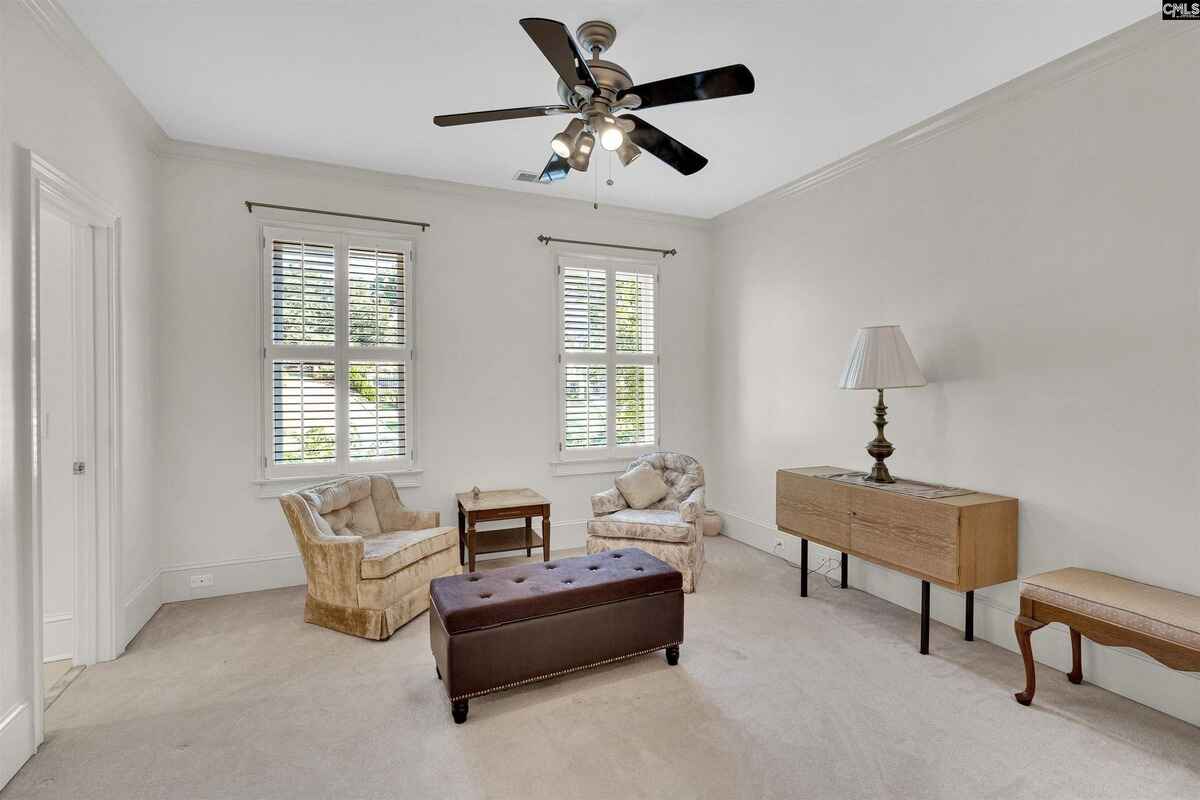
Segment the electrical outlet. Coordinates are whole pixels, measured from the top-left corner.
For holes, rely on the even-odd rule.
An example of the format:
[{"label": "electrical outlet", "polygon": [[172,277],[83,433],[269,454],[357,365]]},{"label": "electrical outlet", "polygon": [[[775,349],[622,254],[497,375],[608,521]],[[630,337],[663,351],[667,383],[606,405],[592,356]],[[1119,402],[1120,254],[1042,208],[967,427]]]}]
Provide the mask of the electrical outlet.
[{"label": "electrical outlet", "polygon": [[197,574],[189,576],[189,585],[194,588],[210,587],[214,585],[214,575],[207,573],[205,574]]},{"label": "electrical outlet", "polygon": [[787,559],[787,541],[783,535],[777,535],[773,546],[772,553],[773,555]]}]

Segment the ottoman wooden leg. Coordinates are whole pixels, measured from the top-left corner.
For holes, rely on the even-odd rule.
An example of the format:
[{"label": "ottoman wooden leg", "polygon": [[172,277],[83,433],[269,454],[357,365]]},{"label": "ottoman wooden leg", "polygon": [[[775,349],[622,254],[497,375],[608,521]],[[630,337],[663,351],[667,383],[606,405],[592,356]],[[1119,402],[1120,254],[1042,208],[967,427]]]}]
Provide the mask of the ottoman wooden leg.
[{"label": "ottoman wooden leg", "polygon": [[455,724],[463,724],[467,719],[469,708],[469,700],[463,700],[452,701],[452,714]]},{"label": "ottoman wooden leg", "polygon": [[673,666],[678,664],[680,650],[679,645],[671,645],[666,648],[666,659],[668,664]]},{"label": "ottoman wooden leg", "polygon": [[1036,688],[1036,677],[1030,637],[1033,632],[1046,624],[1023,616],[1017,618],[1014,622],[1014,629],[1023,658],[1026,677],[1026,685],[1025,690],[1014,694],[1018,703],[1027,706],[1031,704]]}]

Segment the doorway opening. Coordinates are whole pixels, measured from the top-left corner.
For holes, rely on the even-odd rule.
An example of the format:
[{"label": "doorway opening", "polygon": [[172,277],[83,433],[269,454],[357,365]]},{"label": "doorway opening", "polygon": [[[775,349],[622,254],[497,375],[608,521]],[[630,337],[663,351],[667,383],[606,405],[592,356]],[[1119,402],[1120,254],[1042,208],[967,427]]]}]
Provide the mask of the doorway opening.
[{"label": "doorway opening", "polygon": [[38,208],[38,349],[40,410],[37,425],[41,486],[43,673],[44,707],[48,708],[86,664],[87,653],[76,639],[89,634],[85,608],[76,608],[87,578],[77,569],[84,560],[80,556],[95,540],[94,475],[86,471],[94,451],[95,423],[93,388],[94,354],[92,341],[96,244],[102,235],[84,218],[52,196],[42,196]]},{"label": "doorway opening", "polygon": [[30,285],[33,435],[32,439],[33,523],[32,560],[35,661],[33,667],[34,743],[39,745],[44,735],[44,711],[88,665],[115,658],[123,649],[117,589],[119,482],[119,218],[102,200],[34,154],[29,154],[30,196]]}]

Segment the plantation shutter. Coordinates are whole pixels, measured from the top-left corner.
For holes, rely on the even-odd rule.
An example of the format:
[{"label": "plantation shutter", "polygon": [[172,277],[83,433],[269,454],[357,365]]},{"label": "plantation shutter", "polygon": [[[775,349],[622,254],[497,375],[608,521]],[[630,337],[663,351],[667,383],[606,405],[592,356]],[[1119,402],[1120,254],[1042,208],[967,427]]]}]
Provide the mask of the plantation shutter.
[{"label": "plantation shutter", "polygon": [[272,242],[271,262],[272,276],[272,329],[273,341],[278,344],[315,345],[332,345],[335,341],[335,248],[332,244],[277,240]]},{"label": "plantation shutter", "polygon": [[409,242],[388,237],[264,227],[269,322],[263,354],[266,368],[268,435],[263,463],[267,476],[338,474],[412,464],[411,432],[412,340],[410,329],[412,260]]},{"label": "plantation shutter", "polygon": [[618,445],[653,445],[657,443],[655,380],[655,365],[647,363],[629,363],[635,356],[652,356],[656,353],[655,308],[656,275],[643,273],[617,271],[614,276],[615,292],[615,322],[617,361],[615,372],[615,399],[616,441]]},{"label": "plantation shutter", "polygon": [[[349,429],[348,455],[351,462],[407,458],[409,454],[407,424],[408,396],[408,334],[406,254],[400,250],[351,241],[348,251],[348,294],[349,346],[354,360],[349,363],[348,399]],[[367,355],[375,355],[374,360],[366,360]]]},{"label": "plantation shutter", "polygon": [[403,346],[405,342],[405,292],[404,253],[384,250],[351,247],[349,251],[349,288],[350,346]]},{"label": "plantation shutter", "polygon": [[333,361],[274,361],[272,367],[273,383],[273,457],[275,463],[332,463],[336,456],[336,408],[335,365]]},{"label": "plantation shutter", "polygon": [[562,255],[559,266],[560,451],[567,457],[619,456],[658,445],[658,420],[656,308],[657,275],[654,266]]},{"label": "plantation shutter", "polygon": [[563,450],[608,446],[608,378],[605,362],[608,346],[608,290],[607,273],[602,269],[570,268],[562,268],[561,283],[561,330],[563,419]]}]

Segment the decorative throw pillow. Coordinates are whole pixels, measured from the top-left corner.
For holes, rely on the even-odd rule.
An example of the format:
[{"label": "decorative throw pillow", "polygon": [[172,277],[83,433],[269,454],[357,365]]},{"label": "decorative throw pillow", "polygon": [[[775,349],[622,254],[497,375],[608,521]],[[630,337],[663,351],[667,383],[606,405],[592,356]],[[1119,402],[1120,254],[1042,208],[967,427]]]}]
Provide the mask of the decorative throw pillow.
[{"label": "decorative throw pillow", "polygon": [[647,464],[643,463],[615,479],[615,484],[630,507],[634,509],[644,509],[668,495],[669,488],[654,469]]}]

